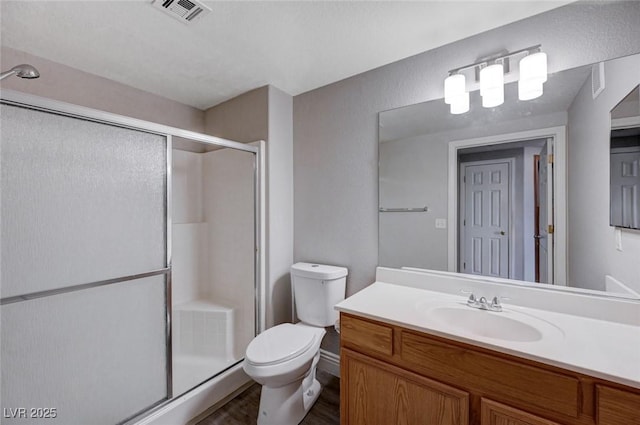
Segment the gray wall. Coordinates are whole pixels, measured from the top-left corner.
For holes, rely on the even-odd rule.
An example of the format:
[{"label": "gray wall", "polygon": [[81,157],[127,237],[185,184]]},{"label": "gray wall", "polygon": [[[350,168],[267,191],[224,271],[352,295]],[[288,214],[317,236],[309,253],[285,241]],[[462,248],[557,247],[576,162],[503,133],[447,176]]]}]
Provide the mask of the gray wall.
[{"label": "gray wall", "polygon": [[378,238],[378,172],[377,114],[382,111],[442,97],[443,81],[449,69],[475,62],[477,58],[504,49],[513,51],[539,43],[548,55],[550,73],[634,53],[640,51],[640,2],[621,2],[604,4],[586,3],[573,4],[466,39],[421,54],[294,97],[294,256],[296,261],[309,260],[348,267],[350,272],[347,285],[347,294],[356,292],[374,281],[375,268],[378,262],[377,244]]},{"label": "gray wall", "polygon": [[568,180],[573,183],[568,194],[570,220],[568,246],[569,250],[569,282],[579,282],[583,286],[594,289],[604,289],[605,275],[610,275],[639,292],[640,286],[640,231],[621,230],[622,252],[615,248],[615,229],[609,225],[609,149],[610,111],[635,87],[640,83],[640,55],[605,63],[605,89],[596,99],[592,99],[591,81],[587,80],[569,110],[568,163]]},{"label": "gray wall", "polygon": [[268,98],[269,91],[268,85],[248,92],[206,110],[204,119],[205,123],[204,133],[244,143],[253,142],[259,140],[267,140],[269,131],[268,112],[269,103]]},{"label": "gray wall", "polygon": [[10,68],[18,64],[27,63],[34,65],[41,73],[40,79],[28,80],[13,77],[3,80],[1,85],[3,89],[9,89],[122,115],[194,131],[202,132],[204,128],[204,114],[201,110],[122,84],[20,51],[3,46],[0,51],[3,68]]},{"label": "gray wall", "polygon": [[293,128],[292,124],[293,114],[293,97],[274,87],[269,85],[269,101],[268,118],[269,128],[267,148],[268,152],[268,197],[267,201],[268,215],[268,263],[267,280],[270,289],[271,303],[270,309],[273,313],[273,324],[277,324],[291,321],[291,299],[290,268],[293,263]]}]

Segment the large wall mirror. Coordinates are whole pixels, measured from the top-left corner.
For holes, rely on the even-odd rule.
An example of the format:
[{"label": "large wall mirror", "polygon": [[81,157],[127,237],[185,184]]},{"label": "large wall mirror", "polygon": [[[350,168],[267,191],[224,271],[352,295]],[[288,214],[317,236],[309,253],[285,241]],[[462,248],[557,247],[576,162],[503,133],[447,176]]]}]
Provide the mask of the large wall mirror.
[{"label": "large wall mirror", "polygon": [[[505,102],[496,108],[483,108],[478,91],[471,92],[470,112],[454,116],[442,99],[382,112],[379,116],[379,265],[391,267],[405,267],[458,272],[528,282],[550,288],[567,286],[627,297],[640,297],[640,231],[630,229],[633,225],[609,225],[614,216],[610,201],[610,178],[614,171],[609,159],[616,152],[634,150],[635,158],[620,166],[634,175],[637,193],[640,156],[640,145],[621,147],[632,138],[637,142],[639,124],[631,129],[629,114],[639,115],[640,54],[550,74],[541,97],[528,101],[518,101],[517,82],[505,84]],[[640,210],[637,195],[631,201],[629,183],[624,181],[625,211]],[[625,141],[610,142],[610,137],[625,136]]]},{"label": "large wall mirror", "polygon": [[612,226],[634,229],[640,229],[640,86],[636,86],[611,112],[610,168],[610,218]]}]

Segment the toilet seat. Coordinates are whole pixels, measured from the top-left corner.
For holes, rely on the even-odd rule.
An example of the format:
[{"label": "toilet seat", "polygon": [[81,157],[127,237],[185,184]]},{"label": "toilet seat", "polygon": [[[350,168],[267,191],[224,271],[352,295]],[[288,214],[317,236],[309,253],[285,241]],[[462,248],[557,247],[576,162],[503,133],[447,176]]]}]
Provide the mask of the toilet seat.
[{"label": "toilet seat", "polygon": [[247,348],[246,353],[245,360],[254,365],[265,366],[276,365],[290,360],[299,356],[311,348],[317,340],[317,331],[306,327],[285,323],[266,330],[251,341]]}]

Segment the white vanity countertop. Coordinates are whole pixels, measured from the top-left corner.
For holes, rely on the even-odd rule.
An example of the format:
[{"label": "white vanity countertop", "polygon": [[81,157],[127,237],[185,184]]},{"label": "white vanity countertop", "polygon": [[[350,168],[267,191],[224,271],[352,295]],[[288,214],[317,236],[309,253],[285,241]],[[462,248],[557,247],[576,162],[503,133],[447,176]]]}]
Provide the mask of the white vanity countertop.
[{"label": "white vanity countertop", "polygon": [[480,312],[491,314],[524,317],[531,317],[545,328],[542,339],[533,342],[505,340],[480,336],[447,325],[431,316],[428,309],[438,305],[453,306],[465,305],[466,297],[382,282],[376,282],[336,305],[337,310],[431,334],[517,356],[630,386],[640,389],[640,326],[607,321],[543,310],[511,305],[507,301],[503,303],[504,313]]}]

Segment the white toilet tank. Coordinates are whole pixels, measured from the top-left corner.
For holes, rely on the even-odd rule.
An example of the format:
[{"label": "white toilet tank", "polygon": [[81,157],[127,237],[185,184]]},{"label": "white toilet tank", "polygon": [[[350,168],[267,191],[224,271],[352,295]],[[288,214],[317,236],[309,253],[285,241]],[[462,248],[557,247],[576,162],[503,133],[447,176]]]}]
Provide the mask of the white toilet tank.
[{"label": "white toilet tank", "polygon": [[291,277],[294,290],[295,305],[298,318],[303,322],[310,325],[322,327],[332,326],[338,318],[338,313],[333,307],[345,298],[346,278],[348,272],[347,268],[310,263],[296,263],[291,268]]}]

